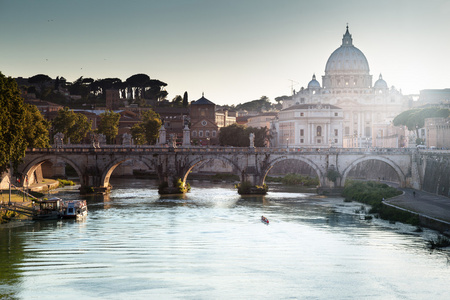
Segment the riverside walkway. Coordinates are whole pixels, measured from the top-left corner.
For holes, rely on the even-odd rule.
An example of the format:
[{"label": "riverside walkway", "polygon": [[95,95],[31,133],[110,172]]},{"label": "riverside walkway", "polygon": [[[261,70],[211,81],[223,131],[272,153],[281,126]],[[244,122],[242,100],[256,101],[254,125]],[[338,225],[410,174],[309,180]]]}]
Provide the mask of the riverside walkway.
[{"label": "riverside walkway", "polygon": [[416,213],[423,217],[427,218],[431,220],[435,220],[441,223],[443,230],[450,231],[450,198],[443,196],[426,192],[424,191],[405,188],[400,188],[404,193],[396,197],[390,198],[384,202]]}]

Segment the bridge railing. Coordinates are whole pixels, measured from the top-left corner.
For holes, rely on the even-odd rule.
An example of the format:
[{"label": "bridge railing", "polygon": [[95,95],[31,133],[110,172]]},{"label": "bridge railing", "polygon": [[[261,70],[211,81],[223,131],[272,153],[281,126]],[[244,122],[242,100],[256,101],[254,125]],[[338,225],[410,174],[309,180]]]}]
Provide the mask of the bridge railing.
[{"label": "bridge railing", "polygon": [[112,153],[110,152],[119,153],[131,152],[134,153],[165,153],[170,152],[193,153],[273,153],[298,154],[302,153],[307,154],[320,154],[324,153],[331,154],[370,153],[383,154],[410,153],[418,150],[414,148],[309,148],[305,147],[299,148],[293,148],[257,147],[253,148],[247,147],[240,147],[200,146],[178,147],[174,148],[165,146],[153,145],[148,145],[140,146],[135,145],[131,146],[115,145],[102,145],[98,148],[95,148],[91,145],[64,145],[64,147],[58,148],[33,148],[27,149],[27,153]]}]

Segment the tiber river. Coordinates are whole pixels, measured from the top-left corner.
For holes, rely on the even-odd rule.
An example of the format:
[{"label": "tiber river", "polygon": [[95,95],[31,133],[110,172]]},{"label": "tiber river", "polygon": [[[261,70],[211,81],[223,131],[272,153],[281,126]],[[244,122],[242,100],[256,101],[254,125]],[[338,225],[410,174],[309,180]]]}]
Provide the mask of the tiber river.
[{"label": "tiber river", "polygon": [[[426,245],[427,240],[436,236],[435,232],[427,230],[415,234],[414,227],[377,220],[365,221],[357,212],[362,206],[357,203],[344,203],[342,198],[323,198],[314,194],[277,190],[271,191],[266,197],[240,197],[231,185],[193,182],[192,191],[183,198],[158,196],[154,181],[119,180],[113,183],[114,189],[107,199],[88,199],[89,214],[84,221],[64,221],[28,222],[21,227],[0,228],[0,299],[259,299],[446,299],[450,299],[450,250],[431,251]],[[77,198],[80,194],[68,191],[60,195],[66,198]],[[266,225],[259,220],[262,214],[270,220],[270,225]]]}]

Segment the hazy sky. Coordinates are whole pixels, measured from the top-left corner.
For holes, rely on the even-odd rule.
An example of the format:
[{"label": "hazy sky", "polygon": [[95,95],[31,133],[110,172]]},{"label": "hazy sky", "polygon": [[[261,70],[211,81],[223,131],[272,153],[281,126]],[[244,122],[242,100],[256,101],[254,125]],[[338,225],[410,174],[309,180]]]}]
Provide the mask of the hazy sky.
[{"label": "hazy sky", "polygon": [[328,57],[340,46],[347,22],[355,44],[367,57],[374,83],[381,72],[388,85],[401,89],[404,94],[418,93],[421,89],[438,88],[450,88],[450,0],[343,0],[339,1],[267,0],[90,0],[0,0],[0,70],[5,76],[28,77],[42,73],[54,78],[61,75],[71,82],[82,76],[96,79],[117,77],[123,80],[137,73],[143,73],[167,83],[168,100],[188,90],[189,100],[197,100],[204,92],[206,98],[218,104],[236,104],[258,99],[264,95],[272,100],[277,96],[290,95],[292,85],[297,90],[307,85],[314,72],[320,83]]}]

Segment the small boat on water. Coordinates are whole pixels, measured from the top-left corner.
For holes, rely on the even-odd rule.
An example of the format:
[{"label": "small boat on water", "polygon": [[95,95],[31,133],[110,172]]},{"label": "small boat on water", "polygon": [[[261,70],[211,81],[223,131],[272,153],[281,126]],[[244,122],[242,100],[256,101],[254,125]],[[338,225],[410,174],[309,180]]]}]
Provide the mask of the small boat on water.
[{"label": "small boat on water", "polygon": [[269,221],[266,217],[262,216],[261,217],[261,221],[266,224],[269,224]]},{"label": "small boat on water", "polygon": [[85,217],[87,215],[88,211],[87,207],[86,200],[63,200],[62,203],[62,218],[67,219],[72,219]]},{"label": "small boat on water", "polygon": [[63,218],[64,219],[70,219],[81,218],[86,216],[88,211],[87,207],[86,200],[63,200],[57,197],[54,197],[49,199],[36,201],[34,202],[33,207],[32,220],[54,220]]},{"label": "small boat on water", "polygon": [[54,220],[62,218],[62,200],[56,197],[45,200],[41,200],[33,202],[33,211],[31,216],[33,220]]}]

